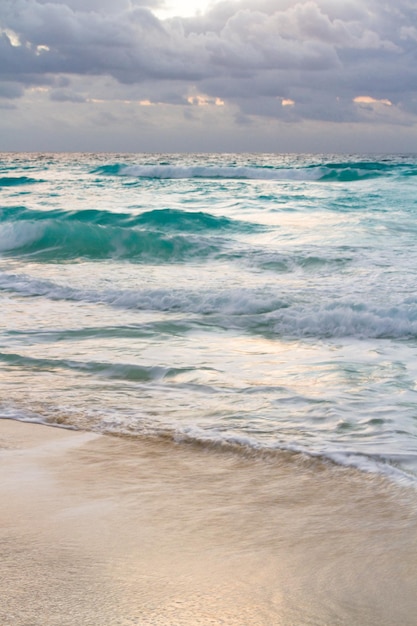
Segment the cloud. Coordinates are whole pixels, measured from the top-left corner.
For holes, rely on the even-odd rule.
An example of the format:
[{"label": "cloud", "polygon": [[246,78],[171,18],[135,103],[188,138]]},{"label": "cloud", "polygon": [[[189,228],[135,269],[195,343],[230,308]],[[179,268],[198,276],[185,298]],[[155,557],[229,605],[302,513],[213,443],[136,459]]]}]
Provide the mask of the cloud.
[{"label": "cloud", "polygon": [[0,98],[15,99],[22,97],[24,93],[24,91],[21,85],[17,83],[9,82],[4,82],[0,83]]},{"label": "cloud", "polygon": [[[51,87],[49,98],[55,102],[79,103],[95,97],[94,92],[103,77],[111,77],[114,81],[105,96],[108,100],[129,98],[131,89],[138,89],[138,100],[188,106],[190,97],[197,93],[211,102],[222,101],[237,109],[236,119],[246,122],[250,117],[257,116],[288,121],[315,120],[359,123],[363,118],[361,111],[367,105],[367,124],[372,114],[376,123],[382,118],[375,102],[361,103],[355,99],[366,96],[376,102],[391,101],[396,112],[392,123],[399,123],[402,110],[409,121],[416,109],[415,92],[409,87],[417,83],[417,6],[409,0],[398,0],[394,5],[376,0],[226,0],[214,3],[206,13],[190,18],[158,19],[152,11],[165,3],[158,0],[3,0],[0,4],[0,78],[5,98],[16,98],[24,94],[18,83],[24,86],[44,85]],[[68,90],[68,82],[88,77],[90,82],[89,96],[78,95],[86,91]],[[290,106],[282,106],[283,101],[292,102]]]},{"label": "cloud", "polygon": [[85,97],[80,94],[66,90],[52,90],[49,96],[51,101],[60,102],[85,103],[87,101]]},{"label": "cloud", "polygon": [[140,6],[155,9],[163,6],[163,0],[119,0],[116,2],[112,0],[38,0],[38,4],[48,4],[65,5],[74,11],[91,12],[103,12],[107,14],[115,14],[127,11],[133,7],[137,7]]}]

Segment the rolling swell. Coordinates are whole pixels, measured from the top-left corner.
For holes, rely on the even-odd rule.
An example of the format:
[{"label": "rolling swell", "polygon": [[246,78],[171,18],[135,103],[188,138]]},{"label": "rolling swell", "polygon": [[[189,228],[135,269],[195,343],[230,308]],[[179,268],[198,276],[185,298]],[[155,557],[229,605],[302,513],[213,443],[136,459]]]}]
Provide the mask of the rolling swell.
[{"label": "rolling swell", "polygon": [[220,231],[227,230],[241,232],[262,230],[264,228],[257,224],[244,221],[231,219],[224,216],[217,216],[201,211],[188,211],[166,208],[147,211],[137,214],[119,212],[115,213],[110,211],[95,209],[86,209],[79,211],[67,211],[58,209],[45,211],[36,211],[23,206],[13,206],[0,209],[0,223],[25,221],[42,222],[53,219],[65,223],[79,222],[83,224],[88,224],[102,226],[125,227],[140,227],[144,228],[151,226],[161,231],[184,232]]},{"label": "rolling swell", "polygon": [[242,232],[264,230],[261,225],[240,220],[233,220],[224,216],[215,216],[201,211],[197,212],[189,212],[172,209],[162,209],[145,212],[135,218],[137,224],[145,226],[151,225],[162,230],[166,230],[192,232],[224,230]]},{"label": "rolling swell", "polygon": [[0,361],[7,366],[12,367],[30,369],[37,371],[73,370],[80,374],[92,375],[119,380],[123,380],[135,382],[145,382],[161,380],[168,378],[172,378],[182,373],[189,371],[189,368],[173,368],[158,366],[142,366],[135,364],[126,364],[108,363],[92,361],[80,361],[64,359],[57,359],[37,358],[10,353],[0,353]]},{"label": "rolling swell", "polygon": [[126,326],[104,326],[90,327],[70,328],[63,330],[35,330],[27,331],[11,330],[5,331],[4,335],[12,340],[14,345],[32,345],[36,343],[53,343],[59,341],[79,342],[94,339],[136,339],[149,337],[153,339],[157,337],[181,336],[187,332],[192,324],[179,320],[160,320],[141,324],[137,324]]}]

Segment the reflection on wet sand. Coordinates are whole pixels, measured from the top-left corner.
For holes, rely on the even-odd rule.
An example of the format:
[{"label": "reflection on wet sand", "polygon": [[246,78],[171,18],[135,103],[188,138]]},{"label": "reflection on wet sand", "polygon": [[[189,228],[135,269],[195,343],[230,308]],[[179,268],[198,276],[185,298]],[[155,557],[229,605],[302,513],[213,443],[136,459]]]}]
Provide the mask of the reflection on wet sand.
[{"label": "reflection on wet sand", "polygon": [[383,478],[291,455],[258,458],[169,442],[100,436],[2,420],[0,424],[0,497],[4,505],[0,514],[0,569],[1,591],[0,622],[5,626],[114,626],[189,625],[290,626],[309,625],[414,626],[417,609],[417,498],[413,491],[394,487]]}]

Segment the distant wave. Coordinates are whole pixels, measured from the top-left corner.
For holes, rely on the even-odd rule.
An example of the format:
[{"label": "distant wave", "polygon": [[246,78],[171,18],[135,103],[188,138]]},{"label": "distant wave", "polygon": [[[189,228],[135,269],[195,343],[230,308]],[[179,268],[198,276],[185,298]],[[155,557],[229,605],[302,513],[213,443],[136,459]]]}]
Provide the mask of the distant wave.
[{"label": "distant wave", "polygon": [[[330,162],[319,167],[321,172],[320,181],[353,182],[362,180],[378,178],[395,174],[408,175],[408,168],[412,167],[417,172],[416,167],[403,164],[394,164],[390,162],[386,163],[377,161],[354,161],[350,162],[344,162],[336,163]],[[317,166],[309,166],[315,170]]]},{"label": "distant wave", "polygon": [[364,160],[362,161],[330,162],[318,165],[311,165],[302,167],[280,168],[269,166],[212,166],[208,165],[200,166],[183,166],[164,164],[150,165],[132,165],[119,163],[102,166],[93,170],[94,174],[119,176],[135,178],[164,179],[190,179],[194,178],[207,179],[237,179],[283,181],[287,180],[335,182],[352,182],[391,175],[412,176],[417,175],[417,169],[415,164]]},{"label": "distant wave", "polygon": [[186,166],[164,165],[132,165],[116,164],[114,165],[108,165],[97,168],[93,173],[139,178],[164,179],[189,179],[193,178],[210,179],[232,179],[265,180],[284,180],[288,179],[297,180],[316,180],[320,175],[316,172],[305,168],[295,169],[277,169],[270,167],[228,166]]},{"label": "distant wave", "polygon": [[44,181],[32,178],[25,176],[18,176],[16,177],[0,177],[0,187],[13,187],[17,186],[35,184],[35,183],[44,182]]}]

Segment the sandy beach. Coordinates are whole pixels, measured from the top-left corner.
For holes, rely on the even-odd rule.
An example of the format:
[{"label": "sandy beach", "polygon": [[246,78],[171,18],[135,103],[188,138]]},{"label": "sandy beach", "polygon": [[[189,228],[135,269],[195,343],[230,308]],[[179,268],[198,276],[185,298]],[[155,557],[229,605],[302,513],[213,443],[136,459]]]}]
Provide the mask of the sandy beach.
[{"label": "sandy beach", "polygon": [[0,580],[1,590],[0,621],[3,626],[211,625],[215,624],[288,626],[304,624],[414,625],[417,608],[417,521],[415,493],[395,488],[380,477],[364,476],[355,471],[321,465],[306,468],[303,459],[251,459],[235,453],[200,449],[158,441],[139,441],[10,421],[0,420],[1,511],[0,516]]}]

